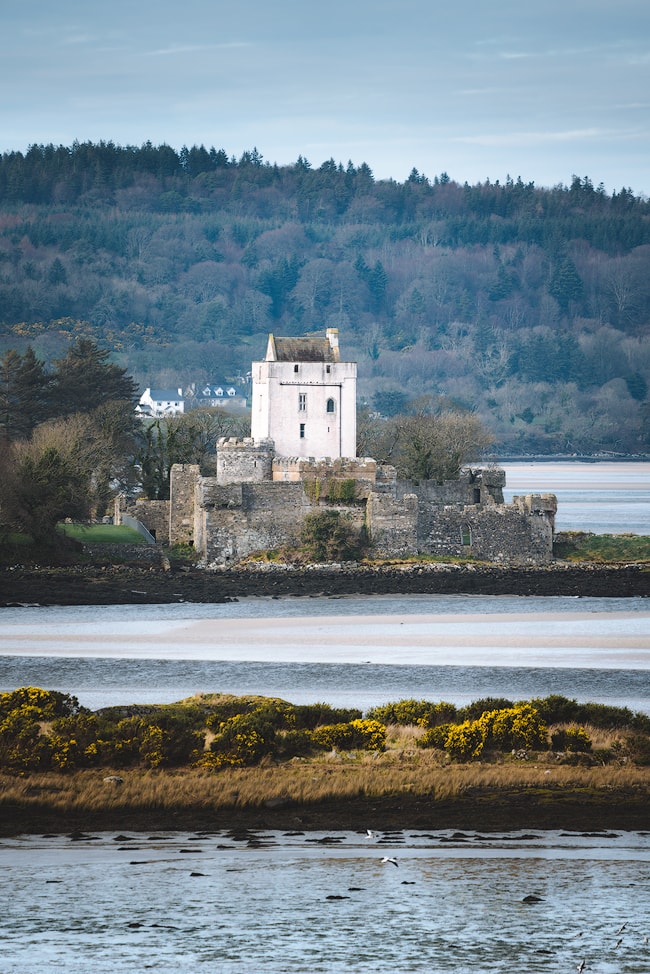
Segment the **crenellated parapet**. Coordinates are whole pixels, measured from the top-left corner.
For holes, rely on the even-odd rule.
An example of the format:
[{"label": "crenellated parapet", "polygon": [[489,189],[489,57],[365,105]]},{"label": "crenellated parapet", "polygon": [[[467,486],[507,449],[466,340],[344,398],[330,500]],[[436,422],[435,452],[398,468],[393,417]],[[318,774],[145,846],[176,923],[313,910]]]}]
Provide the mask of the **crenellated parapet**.
[{"label": "crenellated parapet", "polygon": [[272,480],[272,466],[274,454],[274,444],[272,440],[255,440],[251,438],[225,437],[218,440],[217,445],[216,464],[217,482],[222,485],[234,483],[248,483],[268,481]]}]

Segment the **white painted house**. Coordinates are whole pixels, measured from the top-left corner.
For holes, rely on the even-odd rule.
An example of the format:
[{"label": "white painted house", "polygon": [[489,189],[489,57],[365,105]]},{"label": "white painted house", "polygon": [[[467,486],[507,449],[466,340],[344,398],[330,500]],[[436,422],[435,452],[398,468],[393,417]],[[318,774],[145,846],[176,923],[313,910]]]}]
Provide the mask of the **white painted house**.
[{"label": "white painted house", "polygon": [[158,416],[171,415],[180,413],[184,413],[185,400],[184,399],[182,389],[170,390],[160,390],[147,388],[140,398],[139,404],[136,408],[138,412],[144,415]]},{"label": "white painted house", "polygon": [[356,391],[357,363],[340,361],[338,329],[329,328],[325,337],[277,338],[270,334],[265,359],[252,365],[251,436],[256,441],[270,439],[274,440],[276,456],[324,458],[356,457]]}]

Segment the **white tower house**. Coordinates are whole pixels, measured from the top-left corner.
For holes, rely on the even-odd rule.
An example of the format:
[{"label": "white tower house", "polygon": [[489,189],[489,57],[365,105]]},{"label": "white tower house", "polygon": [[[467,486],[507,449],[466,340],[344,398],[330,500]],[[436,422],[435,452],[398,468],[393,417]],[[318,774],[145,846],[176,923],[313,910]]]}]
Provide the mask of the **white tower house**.
[{"label": "white tower house", "polygon": [[325,337],[277,338],[270,334],[264,361],[252,363],[252,396],[251,435],[255,441],[273,439],[277,456],[323,458],[356,457],[356,363],[342,362],[340,358],[337,329],[327,329]]}]

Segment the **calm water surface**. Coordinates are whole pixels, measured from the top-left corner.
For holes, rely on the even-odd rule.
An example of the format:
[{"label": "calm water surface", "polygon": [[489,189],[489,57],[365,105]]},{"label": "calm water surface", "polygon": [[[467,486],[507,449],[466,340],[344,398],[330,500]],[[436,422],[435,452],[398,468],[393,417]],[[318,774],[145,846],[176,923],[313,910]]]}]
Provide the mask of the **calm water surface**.
[{"label": "calm water surface", "polygon": [[551,463],[506,463],[502,465],[506,472],[505,500],[509,501],[513,494],[544,492],[555,493],[558,500],[557,531],[573,530],[599,533],[650,535],[650,463],[644,462]]},{"label": "calm water surface", "polygon": [[608,599],[437,596],[383,597],[332,599],[249,599],[223,605],[20,608],[3,610],[0,620],[0,691],[27,684],[66,690],[90,707],[137,702],[171,702],[199,692],[257,693],[282,697],[296,703],[323,702],[362,709],[405,697],[445,700],[461,705],[483,696],[505,696],[515,700],[553,693],[650,711],[650,603],[644,598]]},{"label": "calm water surface", "polygon": [[[455,974],[573,972],[583,960],[589,974],[646,974],[650,968],[650,896],[650,841],[647,834],[623,833],[586,837],[555,832],[514,833],[488,837],[471,833],[395,831],[372,840],[355,833],[300,833],[269,832],[246,837],[224,833],[133,835],[102,834],[76,842],[64,837],[6,840],[0,843],[3,882],[13,891],[0,912],[3,974],[36,974],[73,971],[118,974],[153,970],[162,974],[190,974],[202,970],[223,974],[312,972],[372,974],[379,972],[451,972]],[[396,857],[398,865],[381,863],[382,856]]]}]

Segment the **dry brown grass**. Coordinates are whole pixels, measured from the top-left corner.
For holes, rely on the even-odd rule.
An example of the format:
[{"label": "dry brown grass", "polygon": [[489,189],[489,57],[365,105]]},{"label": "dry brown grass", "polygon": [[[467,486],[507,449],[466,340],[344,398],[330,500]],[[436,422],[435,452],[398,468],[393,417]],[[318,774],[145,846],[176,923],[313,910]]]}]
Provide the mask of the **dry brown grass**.
[{"label": "dry brown grass", "polygon": [[304,805],[363,798],[383,798],[407,794],[440,801],[452,800],[474,791],[550,790],[629,791],[650,792],[650,768],[615,766],[585,768],[544,762],[448,764],[436,752],[407,749],[353,759],[338,756],[289,762],[285,765],[223,770],[215,774],[200,770],[118,772],[125,780],[120,786],[104,782],[110,770],[87,770],[68,775],[35,773],[25,777],[0,776],[0,808],[20,807],[25,810],[46,806],[56,814],[131,811],[201,809],[261,807],[280,798]]}]

